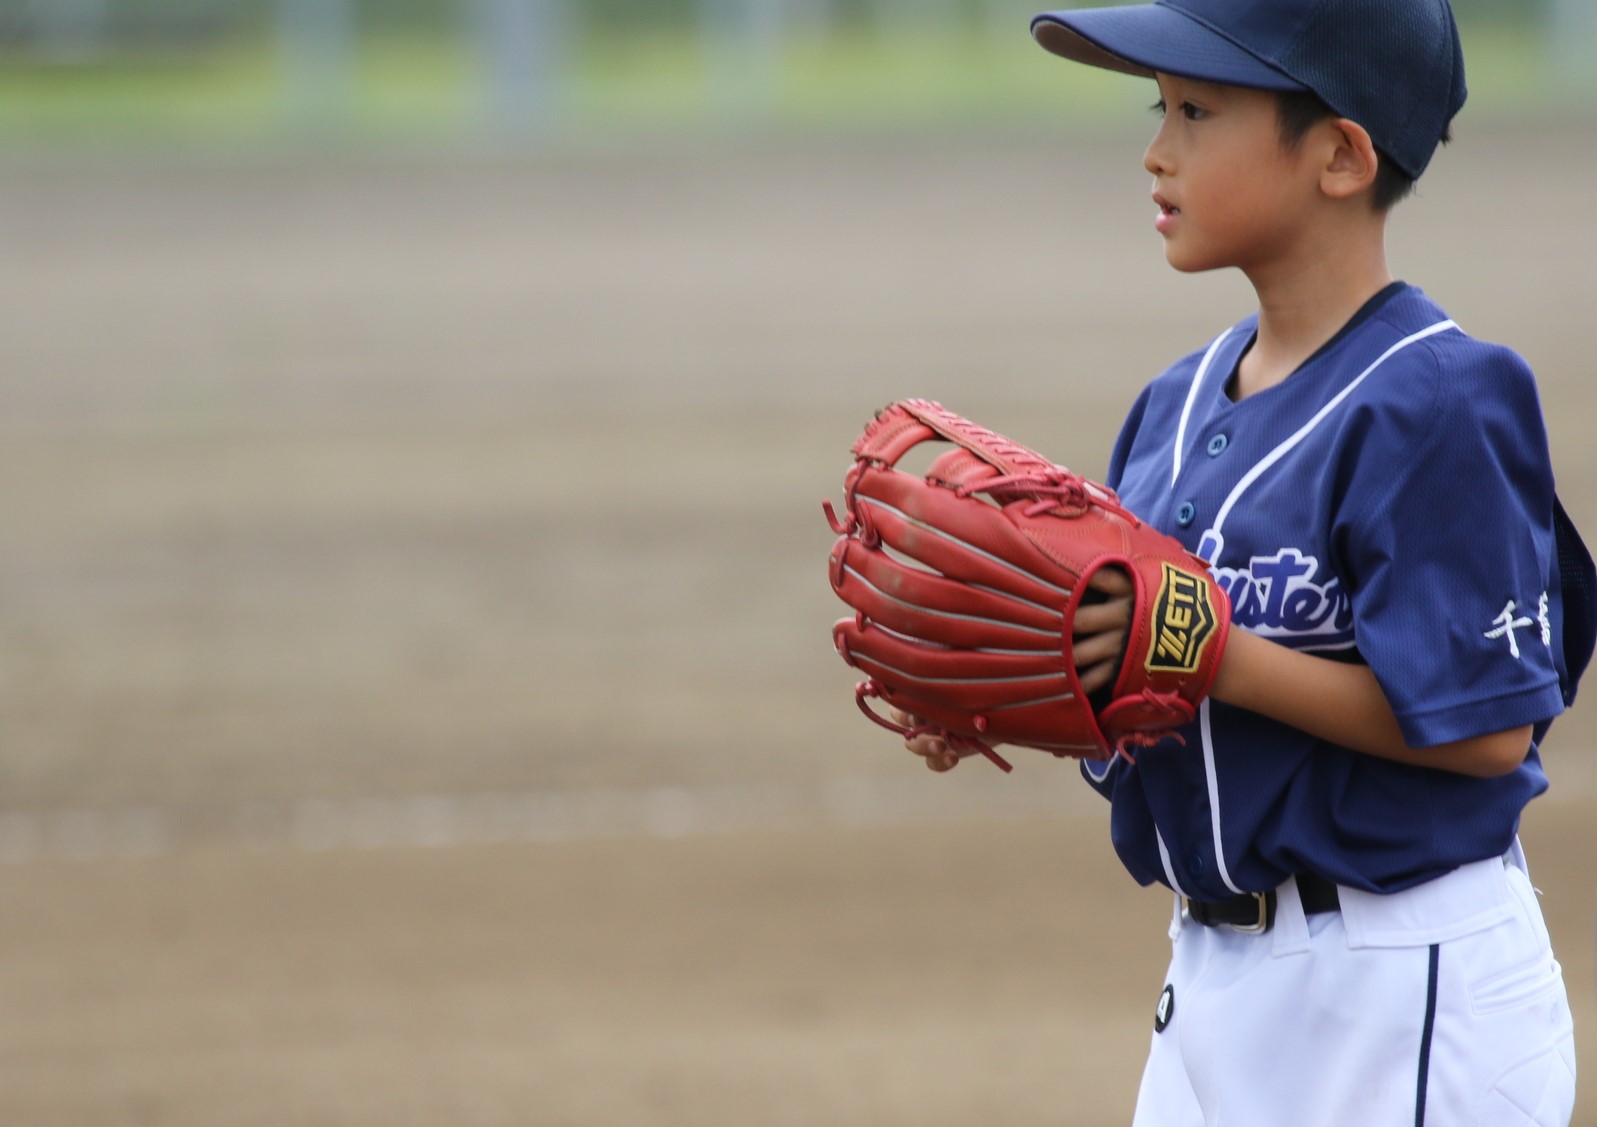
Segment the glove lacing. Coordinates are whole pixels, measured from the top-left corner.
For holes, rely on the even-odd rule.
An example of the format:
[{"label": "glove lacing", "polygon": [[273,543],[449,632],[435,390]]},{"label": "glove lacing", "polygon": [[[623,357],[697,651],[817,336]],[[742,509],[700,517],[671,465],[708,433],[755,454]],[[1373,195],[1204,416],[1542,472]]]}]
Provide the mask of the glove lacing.
[{"label": "glove lacing", "polygon": [[862,713],[874,723],[898,734],[907,741],[923,736],[931,736],[944,740],[953,750],[979,753],[1007,773],[1013,772],[1013,766],[992,747],[983,741],[951,732],[936,726],[923,724],[915,727],[909,727],[883,717],[868,704],[866,700],[882,698],[881,687],[873,678],[858,682],[855,688],[856,703]]}]

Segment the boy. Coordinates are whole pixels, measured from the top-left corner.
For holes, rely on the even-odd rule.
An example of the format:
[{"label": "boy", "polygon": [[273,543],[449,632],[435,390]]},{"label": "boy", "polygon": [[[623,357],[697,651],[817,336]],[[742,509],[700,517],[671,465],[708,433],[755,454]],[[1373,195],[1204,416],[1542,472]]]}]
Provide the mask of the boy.
[{"label": "boy", "polygon": [[[1127,760],[1082,764],[1089,782],[1111,800],[1111,841],[1134,878],[1174,890],[1173,952],[1137,1103],[1136,1127],[1568,1123],[1574,1104],[1575,1058],[1567,996],[1516,838],[1522,807],[1547,787],[1536,744],[1568,701],[1593,649],[1592,563],[1557,502],[1533,376],[1512,351],[1472,340],[1419,290],[1392,280],[1383,249],[1388,214],[1424,170],[1465,98],[1462,52],[1448,0],[1159,0],[1153,5],[1041,14],[1034,38],[1061,57],[1156,79],[1163,120],[1145,156],[1167,260],[1182,272],[1237,267],[1255,287],[1259,311],[1154,380],[1129,412],[1106,478],[1128,508],[1199,553],[1231,598],[1234,625],[1221,669],[1184,746],[1168,740]],[[1129,612],[1114,596],[1079,618],[1075,654],[1088,689],[1113,675]],[[959,762],[941,741],[920,736],[909,743],[937,771]]]}]

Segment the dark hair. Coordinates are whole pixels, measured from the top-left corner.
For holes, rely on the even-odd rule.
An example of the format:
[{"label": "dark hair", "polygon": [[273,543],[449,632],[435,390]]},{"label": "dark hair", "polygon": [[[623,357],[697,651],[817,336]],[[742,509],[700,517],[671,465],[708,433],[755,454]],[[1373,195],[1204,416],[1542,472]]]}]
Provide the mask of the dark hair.
[{"label": "dark hair", "polygon": [[[1278,93],[1278,115],[1281,143],[1289,151],[1295,151],[1312,128],[1323,120],[1341,116],[1312,91],[1290,91]],[[1386,212],[1411,194],[1415,186],[1416,180],[1409,176],[1390,158],[1378,149],[1379,161],[1377,176],[1372,188],[1371,204],[1377,212]],[[1449,130],[1440,139],[1445,144],[1452,138]]]}]

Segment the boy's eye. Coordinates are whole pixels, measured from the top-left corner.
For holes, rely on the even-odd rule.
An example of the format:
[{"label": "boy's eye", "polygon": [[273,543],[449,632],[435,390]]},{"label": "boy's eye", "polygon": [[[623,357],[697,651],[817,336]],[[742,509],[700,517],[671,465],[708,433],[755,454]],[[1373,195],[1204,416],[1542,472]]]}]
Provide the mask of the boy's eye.
[{"label": "boy's eye", "polygon": [[[1208,111],[1187,101],[1183,101],[1178,108],[1184,118],[1190,121],[1200,121],[1208,115]],[[1162,117],[1166,116],[1168,111],[1168,105],[1162,98],[1150,107],[1150,111]]]}]

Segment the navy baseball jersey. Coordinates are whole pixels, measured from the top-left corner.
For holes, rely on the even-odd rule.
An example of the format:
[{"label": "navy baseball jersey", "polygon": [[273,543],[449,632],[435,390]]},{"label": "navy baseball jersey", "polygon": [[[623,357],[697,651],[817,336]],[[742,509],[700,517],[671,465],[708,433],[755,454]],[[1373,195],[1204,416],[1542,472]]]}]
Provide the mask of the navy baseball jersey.
[{"label": "navy baseball jersey", "polygon": [[[1231,599],[1235,625],[1290,647],[1372,668],[1411,746],[1426,747],[1532,724],[1538,741],[1569,700],[1592,649],[1591,562],[1556,501],[1543,419],[1532,373],[1516,353],[1466,336],[1421,290],[1394,282],[1284,382],[1236,402],[1227,387],[1256,330],[1253,316],[1163,373],[1137,399],[1115,448],[1107,480],[1128,508],[1201,555]],[[1309,871],[1354,888],[1391,893],[1510,849],[1524,805],[1548,786],[1537,749],[1509,776],[1483,779],[1361,755],[1243,710],[1209,699],[1184,737],[1139,751],[1136,762],[1083,763],[1088,780],[1112,800],[1112,842],[1127,868],[1143,884],[1159,881],[1194,899],[1215,899],[1275,887],[1292,872]]]}]

